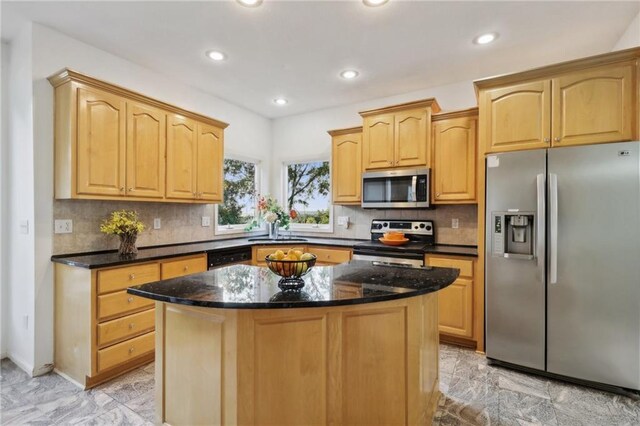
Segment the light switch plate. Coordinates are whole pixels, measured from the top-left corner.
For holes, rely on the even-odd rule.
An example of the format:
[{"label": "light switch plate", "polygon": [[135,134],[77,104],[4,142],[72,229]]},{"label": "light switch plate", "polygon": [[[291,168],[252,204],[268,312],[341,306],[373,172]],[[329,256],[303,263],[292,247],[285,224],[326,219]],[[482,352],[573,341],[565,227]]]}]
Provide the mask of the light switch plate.
[{"label": "light switch plate", "polygon": [[64,220],[55,220],[54,223],[54,233],[59,234],[73,233],[73,225],[72,220],[66,220],[62,219]]},{"label": "light switch plate", "polygon": [[348,228],[349,224],[349,217],[347,216],[338,216],[337,218],[337,222],[338,226],[343,226],[344,228]]},{"label": "light switch plate", "polygon": [[202,215],[201,220],[202,227],[207,227],[211,226],[211,217],[207,216],[203,216]]},{"label": "light switch plate", "polygon": [[452,228],[455,229],[459,228],[459,219],[457,218],[453,218],[452,221]]},{"label": "light switch plate", "polygon": [[161,218],[154,218],[153,225],[153,229],[158,230],[156,229],[161,229]]}]

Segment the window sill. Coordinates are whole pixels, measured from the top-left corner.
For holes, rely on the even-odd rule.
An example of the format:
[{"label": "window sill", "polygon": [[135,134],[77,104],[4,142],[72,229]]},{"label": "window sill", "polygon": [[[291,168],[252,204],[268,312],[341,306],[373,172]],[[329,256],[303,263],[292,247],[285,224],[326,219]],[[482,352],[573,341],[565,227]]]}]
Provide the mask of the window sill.
[{"label": "window sill", "polygon": [[290,231],[292,232],[315,233],[334,233],[333,226],[329,225],[329,226],[316,227],[308,226],[297,226],[291,225],[290,227]]},{"label": "window sill", "polygon": [[245,225],[241,228],[236,228],[216,227],[214,230],[214,235],[226,235],[241,234],[252,235],[256,233],[263,233],[266,231],[261,228],[255,228],[250,231],[245,231],[244,227],[247,225]]}]

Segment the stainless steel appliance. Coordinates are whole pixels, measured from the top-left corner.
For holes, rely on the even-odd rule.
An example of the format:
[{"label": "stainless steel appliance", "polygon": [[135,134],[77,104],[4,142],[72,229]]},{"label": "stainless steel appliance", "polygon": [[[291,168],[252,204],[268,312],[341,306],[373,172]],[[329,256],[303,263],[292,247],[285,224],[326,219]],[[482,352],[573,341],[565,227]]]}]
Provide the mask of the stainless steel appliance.
[{"label": "stainless steel appliance", "polygon": [[210,270],[234,264],[251,264],[252,254],[251,247],[238,247],[236,248],[232,248],[220,250],[210,251],[207,253],[208,259],[208,269]]},{"label": "stainless steel appliance", "polygon": [[404,170],[395,170],[363,173],[362,184],[362,202],[361,204],[363,208],[426,208],[430,206],[429,201],[429,181],[430,169],[406,169]]},{"label": "stainless steel appliance", "polygon": [[[354,246],[353,259],[358,260],[363,260],[399,266],[409,266],[420,267],[424,266],[424,250],[427,245],[433,245],[435,241],[435,232],[433,222],[429,220],[417,220],[413,221],[377,219],[372,221],[370,231],[371,237],[370,241],[358,244]],[[402,231],[410,241],[403,245],[399,246],[389,246],[382,243],[378,240],[388,231]]]},{"label": "stainless steel appliance", "polygon": [[636,390],[640,390],[640,141],[498,154],[487,157],[486,240],[486,354],[491,359],[583,381]]}]

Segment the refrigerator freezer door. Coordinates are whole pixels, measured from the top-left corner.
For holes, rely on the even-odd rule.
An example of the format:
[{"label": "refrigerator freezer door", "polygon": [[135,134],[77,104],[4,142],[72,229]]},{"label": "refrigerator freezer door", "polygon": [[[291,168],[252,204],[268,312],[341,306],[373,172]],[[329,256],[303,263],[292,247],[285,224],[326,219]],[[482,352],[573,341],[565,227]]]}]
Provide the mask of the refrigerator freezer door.
[{"label": "refrigerator freezer door", "polygon": [[[548,152],[549,175],[557,175],[557,247],[548,250],[557,266],[557,283],[548,285],[547,316],[547,368],[549,372],[586,380],[640,390],[640,141],[553,149]],[[550,203],[550,216],[555,214]]]},{"label": "refrigerator freezer door", "polygon": [[[544,212],[546,164],[546,150],[539,150],[494,155],[487,158],[486,239],[486,353],[490,358],[541,370],[545,369],[545,283],[544,234],[540,235],[538,230],[545,224],[538,212]],[[505,239],[518,237],[506,232],[506,217],[510,214],[522,214],[532,215],[534,246],[534,255],[530,259],[510,257],[499,247],[506,244]]]}]

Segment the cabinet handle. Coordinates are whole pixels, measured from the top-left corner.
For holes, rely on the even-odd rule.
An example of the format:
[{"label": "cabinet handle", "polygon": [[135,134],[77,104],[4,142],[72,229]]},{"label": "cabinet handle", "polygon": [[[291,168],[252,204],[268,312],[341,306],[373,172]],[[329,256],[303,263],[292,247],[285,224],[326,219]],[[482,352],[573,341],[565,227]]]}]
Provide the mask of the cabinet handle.
[{"label": "cabinet handle", "polygon": [[133,189],[131,186],[128,190],[129,192],[133,191]]},{"label": "cabinet handle", "polygon": [[135,273],[134,275],[133,273],[129,275],[130,280],[136,279],[135,278]]},{"label": "cabinet handle", "polygon": [[184,266],[184,270],[185,272],[188,271],[188,266]]},{"label": "cabinet handle", "polygon": [[197,195],[196,192],[193,192],[193,196],[195,197]]},{"label": "cabinet handle", "polygon": [[544,142],[547,143],[551,142],[550,141],[550,138],[544,138]]},{"label": "cabinet handle", "polygon": [[439,197],[440,195],[440,193],[436,193],[436,197]]},{"label": "cabinet handle", "polygon": [[124,192],[125,187],[124,189],[124,187],[120,187],[120,192]]},{"label": "cabinet handle", "polygon": [[135,323],[130,323],[129,326],[130,331],[132,329],[135,327]]},{"label": "cabinet handle", "polygon": [[132,346],[129,350],[129,352],[130,354],[134,352],[135,350],[134,346],[133,348]]},{"label": "cabinet handle", "polygon": [[134,298],[133,297],[129,297],[127,300],[128,303],[132,303],[134,300]]},{"label": "cabinet handle", "polygon": [[556,142],[560,142],[561,138],[559,137],[555,137],[554,140]]}]

